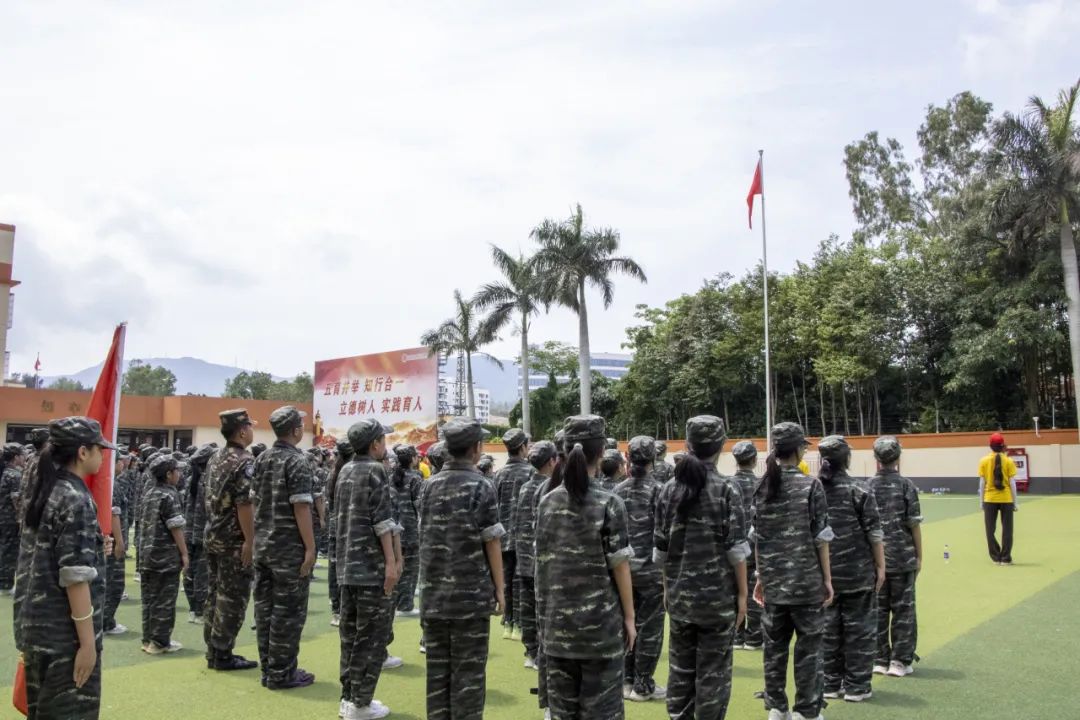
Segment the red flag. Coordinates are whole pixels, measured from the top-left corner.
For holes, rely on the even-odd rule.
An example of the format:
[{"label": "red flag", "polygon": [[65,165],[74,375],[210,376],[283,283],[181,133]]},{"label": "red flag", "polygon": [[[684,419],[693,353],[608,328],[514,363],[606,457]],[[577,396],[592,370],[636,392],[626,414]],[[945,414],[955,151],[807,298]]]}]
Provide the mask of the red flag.
[{"label": "red flag", "polygon": [[40,371],[41,367],[40,358],[40,354],[38,354],[37,357],[34,367],[35,372],[36,372]]},{"label": "red flag", "polygon": [[753,199],[755,195],[763,194],[762,172],[761,163],[760,159],[756,167],[752,183],[746,199],[748,207],[748,220],[750,228],[752,229]]},{"label": "red flag", "polygon": [[[117,435],[126,324],[122,323],[115,330],[111,346],[92,394],[86,417],[99,421],[104,438],[115,444]],[[114,451],[105,450],[103,462],[98,472],[87,479],[87,484],[97,505],[99,525],[104,535],[111,535],[113,477],[115,466]]]}]

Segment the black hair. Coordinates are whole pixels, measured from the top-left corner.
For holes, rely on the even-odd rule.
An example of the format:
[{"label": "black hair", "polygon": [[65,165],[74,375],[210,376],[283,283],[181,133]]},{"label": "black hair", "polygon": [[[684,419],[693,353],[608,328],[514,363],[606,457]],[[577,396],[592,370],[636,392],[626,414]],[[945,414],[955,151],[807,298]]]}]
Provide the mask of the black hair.
[{"label": "black hair", "polygon": [[1002,452],[1004,448],[999,444],[995,444],[992,448],[995,452],[993,471],[993,477],[994,489],[999,490],[1004,489],[1004,473],[1002,467]]},{"label": "black hair", "polygon": [[623,463],[621,456],[619,458],[606,456],[601,459],[600,467],[601,473],[608,478],[613,478]]},{"label": "black hair", "polygon": [[680,518],[685,518],[688,514],[700,501],[700,495],[706,484],[708,476],[706,465],[694,454],[687,454],[676,464],[674,475],[677,487],[673,494],[677,502],[677,513]]},{"label": "black hair", "polygon": [[725,442],[721,440],[719,441],[704,443],[687,443],[688,451],[700,460],[708,460],[718,455],[721,451]]},{"label": "black hair", "polygon": [[338,452],[334,468],[329,475],[327,486],[327,491],[330,501],[333,502],[335,498],[337,479],[342,468],[349,461],[346,457],[344,453]]},{"label": "black hair", "polygon": [[649,476],[649,465],[655,465],[655,461],[643,460],[638,460],[638,461],[630,463],[630,477],[637,479],[644,478]]},{"label": "black hair", "polygon": [[822,457],[818,477],[824,484],[831,484],[835,478],[836,474],[847,470],[850,464],[851,452],[846,452],[837,457],[830,459]]},{"label": "black hair", "polygon": [[26,511],[25,520],[26,526],[34,530],[39,528],[45,507],[59,477],[59,469],[66,466],[78,458],[78,453],[80,446],[55,446],[49,443],[43,449],[39,457],[37,468],[37,476]]},{"label": "black hair", "polygon": [[507,446],[507,452],[509,457],[524,457],[523,454],[529,443],[527,442],[522,442],[521,444],[512,450]]},{"label": "black hair", "polygon": [[568,494],[575,503],[582,503],[590,485],[589,465],[597,460],[605,450],[606,438],[589,438],[575,445],[568,455],[562,478],[562,483],[566,488]]},{"label": "black hair", "polygon": [[789,445],[777,445],[767,458],[765,470],[762,480],[762,484],[766,489],[765,501],[769,502],[776,499],[779,495],[782,482],[782,472],[777,458],[789,458],[796,455],[800,444]]},{"label": "black hair", "polygon": [[404,488],[405,484],[405,479],[409,471],[399,459],[397,464],[392,471],[391,478],[394,487],[400,490]]},{"label": "black hair", "polygon": [[450,456],[455,459],[463,459],[475,448],[478,443],[472,443],[456,448],[452,448],[447,444],[447,450]]},{"label": "black hair", "polygon": [[190,462],[191,472],[188,483],[188,496],[193,510],[195,502],[197,502],[199,486],[201,482],[201,477],[206,467],[206,462]]}]

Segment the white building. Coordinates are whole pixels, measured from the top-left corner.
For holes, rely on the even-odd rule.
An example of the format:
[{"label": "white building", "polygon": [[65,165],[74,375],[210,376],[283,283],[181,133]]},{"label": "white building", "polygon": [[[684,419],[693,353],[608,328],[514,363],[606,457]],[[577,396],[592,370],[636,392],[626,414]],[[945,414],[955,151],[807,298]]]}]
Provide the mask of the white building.
[{"label": "white building", "polygon": [[[439,383],[439,389],[438,402],[441,414],[454,415],[468,415],[467,404],[468,400],[467,389],[463,389],[462,394],[466,407],[459,412],[454,408],[459,383],[440,376]],[[474,385],[474,396],[476,407],[476,419],[483,423],[490,422],[491,405],[490,392],[486,389]]]},{"label": "white building", "polygon": [[[623,353],[593,353],[591,357],[591,370],[599,373],[605,377],[615,380],[621,379],[627,373],[633,355]],[[547,375],[530,367],[529,385],[530,391],[545,387],[549,379]],[[556,380],[560,385],[569,381],[569,376],[557,376]],[[517,375],[520,388],[521,370],[519,365]],[[519,388],[518,393],[519,399],[521,394]]]}]

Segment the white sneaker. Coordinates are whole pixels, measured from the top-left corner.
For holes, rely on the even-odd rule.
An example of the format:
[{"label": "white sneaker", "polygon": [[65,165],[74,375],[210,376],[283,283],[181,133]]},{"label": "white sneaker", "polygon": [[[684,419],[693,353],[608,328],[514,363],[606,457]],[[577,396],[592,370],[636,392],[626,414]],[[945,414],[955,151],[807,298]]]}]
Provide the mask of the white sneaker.
[{"label": "white sneaker", "polygon": [[629,683],[623,683],[623,698],[628,700],[633,693],[633,685]]},{"label": "white sneaker", "polygon": [[787,712],[781,711],[777,709],[772,709],[769,711],[768,720],[791,720],[791,716]]},{"label": "white sneaker", "polygon": [[339,709],[338,718],[344,718],[348,712],[348,708],[354,707],[353,702],[343,699],[339,703]]},{"label": "white sneaker", "polygon": [[122,593],[121,597],[121,601],[125,601],[129,599],[129,595],[126,591]]},{"label": "white sneaker", "polygon": [[177,652],[183,648],[183,645],[179,642],[171,639],[169,646],[165,648],[162,648],[163,652],[168,653],[173,653]]},{"label": "white sneaker", "polygon": [[538,670],[538,666],[534,658],[530,657],[526,657],[524,664],[524,668],[529,669]]},{"label": "white sneaker", "polygon": [[845,696],[842,691],[828,691],[823,693],[823,697],[826,699],[839,699]]},{"label": "white sneaker", "polygon": [[824,720],[824,718],[820,713],[817,717],[809,718],[798,712],[793,712],[791,715],[791,720]]},{"label": "white sneaker", "polygon": [[390,711],[388,707],[377,699],[373,699],[371,703],[371,708],[378,710],[385,709],[388,714]]},{"label": "white sneaker", "polygon": [[389,708],[383,706],[377,707],[372,704],[362,707],[358,707],[354,704],[350,703],[344,716],[345,720],[374,720],[385,717],[390,714]]},{"label": "white sneaker", "polygon": [[913,673],[913,667],[910,665],[906,665],[897,661],[891,662],[887,672],[888,676],[899,677],[904,677]]},{"label": "white sneaker", "polygon": [[666,699],[667,695],[667,690],[665,686],[655,685],[654,690],[651,697],[657,700],[662,700]]},{"label": "white sneaker", "polygon": [[866,693],[858,694],[845,694],[844,701],[856,703],[865,701],[871,699],[872,695],[872,691],[867,691]]},{"label": "white sneaker", "polygon": [[333,614],[330,623],[331,627],[340,627],[340,614]]},{"label": "white sneaker", "polygon": [[873,667],[873,673],[876,674],[884,675],[888,674],[889,668],[888,666],[880,664],[875,664]]},{"label": "white sneaker", "polygon": [[382,670],[394,669],[400,667],[404,664],[402,659],[400,657],[392,656],[388,656],[384,661],[382,665]]},{"label": "white sneaker", "polygon": [[404,618],[408,618],[419,617],[420,613],[419,609],[415,608],[413,610],[407,611],[398,611],[395,613],[396,617]]},{"label": "white sneaker", "polygon": [[550,709],[545,709],[544,720],[552,720],[551,712]]},{"label": "white sneaker", "polygon": [[426,646],[424,645],[420,645],[419,648],[419,652],[426,655]]},{"label": "white sneaker", "polygon": [[119,623],[117,623],[113,628],[104,632],[105,635],[122,635],[128,631],[127,627]]},{"label": "white sneaker", "polygon": [[142,645],[142,651],[150,655],[157,655],[164,654],[166,650],[157,646],[154,642],[149,642]]}]

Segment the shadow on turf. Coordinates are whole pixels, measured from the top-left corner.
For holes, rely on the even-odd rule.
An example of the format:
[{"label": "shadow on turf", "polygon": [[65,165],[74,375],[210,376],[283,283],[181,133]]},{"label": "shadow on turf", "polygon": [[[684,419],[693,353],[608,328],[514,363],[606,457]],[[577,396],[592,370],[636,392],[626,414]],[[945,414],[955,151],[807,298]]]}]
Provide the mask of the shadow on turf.
[{"label": "shadow on turf", "polygon": [[[928,707],[930,703],[922,697],[910,694],[879,689],[875,684],[873,691],[873,697],[870,702],[875,706],[904,708],[911,709]],[[839,701],[829,701],[836,705],[843,704],[843,700]]]},{"label": "shadow on turf", "polygon": [[919,667],[912,679],[916,680],[921,678],[937,680],[952,681],[957,681],[966,679],[966,674],[962,671],[950,668],[937,668],[933,667],[927,668]]}]

